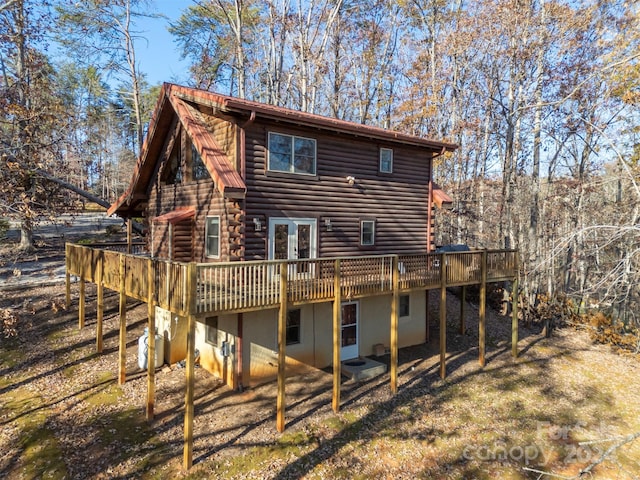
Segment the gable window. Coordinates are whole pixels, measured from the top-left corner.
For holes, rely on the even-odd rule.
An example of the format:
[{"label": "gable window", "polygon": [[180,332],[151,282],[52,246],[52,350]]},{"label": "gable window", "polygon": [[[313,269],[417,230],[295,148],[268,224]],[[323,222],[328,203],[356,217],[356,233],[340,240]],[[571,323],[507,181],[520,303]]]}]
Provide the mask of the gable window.
[{"label": "gable window", "polygon": [[206,343],[214,346],[218,346],[218,316],[212,317],[206,317],[205,322],[206,327],[205,338]]},{"label": "gable window", "polygon": [[388,148],[381,148],[379,156],[379,171],[383,173],[393,173],[393,150]]},{"label": "gable window", "polygon": [[360,244],[363,246],[373,246],[375,243],[375,220],[361,220],[360,225]]},{"label": "gable window", "polygon": [[203,161],[201,156],[194,144],[192,144],[191,154],[192,160],[192,177],[194,181],[196,180],[209,179],[210,175],[206,166]]},{"label": "gable window", "polygon": [[399,317],[409,317],[410,315],[410,296],[408,295],[400,295],[399,300]]},{"label": "gable window", "polygon": [[286,345],[299,344],[301,336],[300,334],[301,326],[301,309],[295,309],[293,310],[289,310],[287,314],[286,327]]},{"label": "gable window", "polygon": [[316,175],[316,141],[312,139],[271,132],[269,133],[268,158],[268,170],[275,171],[301,174]]},{"label": "gable window", "polygon": [[220,255],[220,216],[211,216],[206,218],[205,237],[205,256],[211,258],[218,258]]}]

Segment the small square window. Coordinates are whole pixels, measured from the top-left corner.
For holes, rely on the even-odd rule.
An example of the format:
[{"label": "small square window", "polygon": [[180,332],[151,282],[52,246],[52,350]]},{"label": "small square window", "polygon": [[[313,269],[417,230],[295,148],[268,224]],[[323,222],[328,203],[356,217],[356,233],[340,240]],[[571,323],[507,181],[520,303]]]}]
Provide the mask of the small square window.
[{"label": "small square window", "polygon": [[292,310],[289,310],[287,314],[286,329],[286,345],[299,344],[301,336],[300,334],[301,326],[301,309],[296,309]]},{"label": "small square window", "polygon": [[206,257],[213,258],[218,258],[220,254],[220,217],[218,216],[206,217],[205,245]]},{"label": "small square window", "polygon": [[359,223],[361,223],[361,242],[360,242],[362,246],[373,246],[375,243],[375,220],[363,220]]},{"label": "small square window", "polygon": [[218,316],[212,317],[206,317],[205,322],[206,330],[205,335],[205,339],[206,343],[214,346],[218,346]]},{"label": "small square window", "polygon": [[380,150],[379,167],[379,171],[383,173],[393,173],[393,150],[388,148],[381,148]]},{"label": "small square window", "polygon": [[399,300],[399,317],[409,317],[410,315],[410,296],[408,295],[400,295]]}]

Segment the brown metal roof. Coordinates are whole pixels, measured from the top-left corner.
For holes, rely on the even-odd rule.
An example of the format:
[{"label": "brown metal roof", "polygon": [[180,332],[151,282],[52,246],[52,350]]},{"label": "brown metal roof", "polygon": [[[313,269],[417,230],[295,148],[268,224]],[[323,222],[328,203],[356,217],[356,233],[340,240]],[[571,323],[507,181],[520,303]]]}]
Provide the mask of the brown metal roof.
[{"label": "brown metal roof", "polygon": [[452,143],[438,141],[381,128],[298,111],[282,107],[270,105],[176,85],[171,85],[170,88],[172,93],[186,100],[198,103],[204,103],[216,107],[224,112],[250,114],[254,111],[256,115],[296,124],[326,129],[333,131],[374,138],[406,144],[426,146],[439,151],[454,151],[458,146]]},{"label": "brown metal roof", "polygon": [[195,216],[195,206],[190,206],[188,207],[179,207],[174,210],[154,218],[153,219],[154,222],[166,222],[174,225],[186,219],[191,218]]},{"label": "brown metal roof", "polygon": [[221,193],[225,194],[225,190],[233,190],[233,194],[226,196],[237,197],[243,197],[246,192],[246,186],[240,175],[231,164],[223,150],[219,146],[201,118],[199,112],[175,96],[170,96],[169,99],[189,136],[195,145]]}]

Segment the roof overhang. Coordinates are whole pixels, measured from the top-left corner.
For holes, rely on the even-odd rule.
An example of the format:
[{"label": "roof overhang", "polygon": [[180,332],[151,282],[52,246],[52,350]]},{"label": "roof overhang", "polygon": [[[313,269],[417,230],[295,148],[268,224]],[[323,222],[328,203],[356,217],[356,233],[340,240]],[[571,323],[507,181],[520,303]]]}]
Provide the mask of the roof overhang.
[{"label": "roof overhang", "polygon": [[194,218],[196,209],[193,205],[188,207],[179,207],[174,210],[159,216],[153,218],[153,222],[168,223],[173,225],[190,218]]}]

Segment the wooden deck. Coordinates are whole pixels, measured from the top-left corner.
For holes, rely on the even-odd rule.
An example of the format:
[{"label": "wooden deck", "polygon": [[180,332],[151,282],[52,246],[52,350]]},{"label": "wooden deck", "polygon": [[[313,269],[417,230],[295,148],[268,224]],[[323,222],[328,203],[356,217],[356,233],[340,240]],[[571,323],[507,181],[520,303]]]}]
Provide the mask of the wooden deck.
[{"label": "wooden deck", "polygon": [[[485,311],[487,282],[513,281],[513,290],[517,292],[518,258],[516,250],[484,250],[427,254],[345,257],[296,260],[260,261],[204,264],[172,262],[128,253],[120,246],[113,250],[108,245],[98,248],[66,244],[67,308],[71,303],[71,276],[77,276],[79,284],[78,312],[80,329],[85,323],[85,282],[97,284],[96,350],[102,353],[103,288],[119,291],[119,384],[126,380],[126,349],[127,337],[126,310],[127,297],[147,303],[149,332],[155,331],[155,305],[187,318],[186,381],[183,466],[186,470],[192,466],[193,453],[195,326],[197,317],[220,314],[278,308],[278,393],[276,401],[276,427],[281,433],[285,427],[286,316],[290,305],[333,301],[333,384],[332,407],[336,413],[340,407],[341,366],[340,349],[341,301],[380,295],[390,295],[390,383],[392,392],[397,393],[399,294],[407,291],[439,289],[440,293],[440,377],[446,378],[446,296],[448,287],[462,286],[463,298],[466,285],[480,285],[479,318],[479,363],[485,365]],[[147,374],[147,419],[153,419],[155,398],[155,335],[149,335]],[[516,358],[518,337],[517,300],[515,294],[512,299],[512,353]]]},{"label": "wooden deck", "polygon": [[[66,253],[67,274],[79,277],[83,281],[100,283],[110,290],[119,291],[123,280],[126,296],[146,302],[149,297],[149,278],[153,278],[154,303],[179,315],[235,313],[278,307],[281,303],[281,283],[286,269],[286,292],[288,304],[294,305],[331,301],[336,297],[336,278],[339,278],[340,298],[347,300],[394,293],[394,277],[400,293],[454,286],[480,285],[485,277],[487,283],[513,280],[517,274],[517,252],[513,250],[485,250],[445,253],[326,258],[303,260],[285,260],[218,263],[182,263],[150,258],[139,254],[127,254],[119,251],[67,244]],[[187,279],[191,270],[196,274],[193,285],[196,312],[189,312],[187,305]],[[393,276],[393,265],[397,265],[398,275]]]}]

